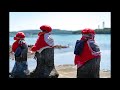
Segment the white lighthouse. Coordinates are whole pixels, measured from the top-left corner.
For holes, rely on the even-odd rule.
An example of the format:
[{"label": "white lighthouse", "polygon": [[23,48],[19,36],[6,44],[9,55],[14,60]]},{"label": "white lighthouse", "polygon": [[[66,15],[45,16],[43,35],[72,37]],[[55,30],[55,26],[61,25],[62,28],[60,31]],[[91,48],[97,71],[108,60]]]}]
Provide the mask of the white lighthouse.
[{"label": "white lighthouse", "polygon": [[98,24],[98,29],[99,31],[100,27]]},{"label": "white lighthouse", "polygon": [[103,30],[105,27],[105,23],[103,21]]}]

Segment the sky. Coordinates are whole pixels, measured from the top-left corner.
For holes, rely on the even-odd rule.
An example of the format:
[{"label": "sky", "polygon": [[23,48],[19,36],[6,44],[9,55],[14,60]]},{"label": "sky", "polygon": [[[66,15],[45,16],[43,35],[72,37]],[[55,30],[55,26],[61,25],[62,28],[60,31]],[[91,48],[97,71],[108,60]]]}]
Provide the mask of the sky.
[{"label": "sky", "polygon": [[103,28],[103,21],[105,24],[104,26],[107,28],[111,28],[111,12],[9,12],[9,29],[10,33],[12,31],[27,30],[40,29],[38,28],[42,25],[48,25],[52,27],[53,29],[70,30],[74,31],[76,30],[80,30],[86,28],[97,29],[99,24],[99,28]]}]

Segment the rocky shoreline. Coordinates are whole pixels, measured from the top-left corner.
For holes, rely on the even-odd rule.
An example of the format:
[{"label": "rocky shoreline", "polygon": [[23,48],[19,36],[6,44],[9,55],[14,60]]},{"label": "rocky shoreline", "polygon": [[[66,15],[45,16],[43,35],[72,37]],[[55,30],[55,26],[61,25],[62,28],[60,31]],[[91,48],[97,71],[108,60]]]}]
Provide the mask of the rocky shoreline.
[{"label": "rocky shoreline", "polygon": [[[58,79],[59,78],[76,78],[77,69],[76,66],[71,64],[72,65],[69,64],[65,64],[67,65],[60,65],[56,66],[56,70],[58,71],[59,75]],[[111,78],[111,71],[109,70],[100,70],[100,78]]]},{"label": "rocky shoreline", "polygon": [[[57,78],[76,78],[77,70],[76,66],[72,64],[64,64],[62,65],[55,65],[55,67],[58,73],[59,73],[59,77]],[[100,78],[111,78],[111,71],[109,70],[100,70]],[[32,71],[34,70],[29,70]]]},{"label": "rocky shoreline", "polygon": [[[33,58],[34,56],[34,54],[32,54],[31,55],[30,50],[33,45],[28,45],[28,58]],[[69,48],[69,44],[68,46],[56,45],[55,44],[54,49],[60,49]],[[9,54],[10,58],[13,57],[15,57],[10,53],[12,50],[12,48],[10,44],[9,47]]]}]

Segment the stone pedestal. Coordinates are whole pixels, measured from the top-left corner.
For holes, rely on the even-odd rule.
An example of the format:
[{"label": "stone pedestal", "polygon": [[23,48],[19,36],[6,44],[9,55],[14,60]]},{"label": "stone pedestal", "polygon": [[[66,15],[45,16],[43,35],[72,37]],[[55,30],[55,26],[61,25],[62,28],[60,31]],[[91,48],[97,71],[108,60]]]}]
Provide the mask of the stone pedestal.
[{"label": "stone pedestal", "polygon": [[44,49],[41,53],[36,52],[35,55],[37,61],[37,65],[34,71],[30,73],[30,76],[28,77],[33,78],[58,78],[59,75],[56,69],[55,70],[54,61],[54,48],[46,48],[48,49]]}]

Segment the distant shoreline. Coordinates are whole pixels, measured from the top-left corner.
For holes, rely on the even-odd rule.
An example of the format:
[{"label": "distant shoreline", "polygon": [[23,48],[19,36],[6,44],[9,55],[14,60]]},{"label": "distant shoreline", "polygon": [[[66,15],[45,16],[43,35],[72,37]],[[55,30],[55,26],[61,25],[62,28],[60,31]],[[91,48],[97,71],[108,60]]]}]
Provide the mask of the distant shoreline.
[{"label": "distant shoreline", "polygon": [[[74,30],[76,31],[68,30],[70,31],[66,30],[54,29],[53,29],[51,33],[51,34],[56,35],[65,34],[69,35],[68,34],[70,35],[81,34],[81,30]],[[27,36],[34,35],[38,35],[38,33],[42,30],[21,30],[17,31],[9,32],[10,36],[15,36],[16,33],[20,31],[25,33]],[[105,28],[103,29],[95,29],[96,34],[111,34],[111,28]]]}]

